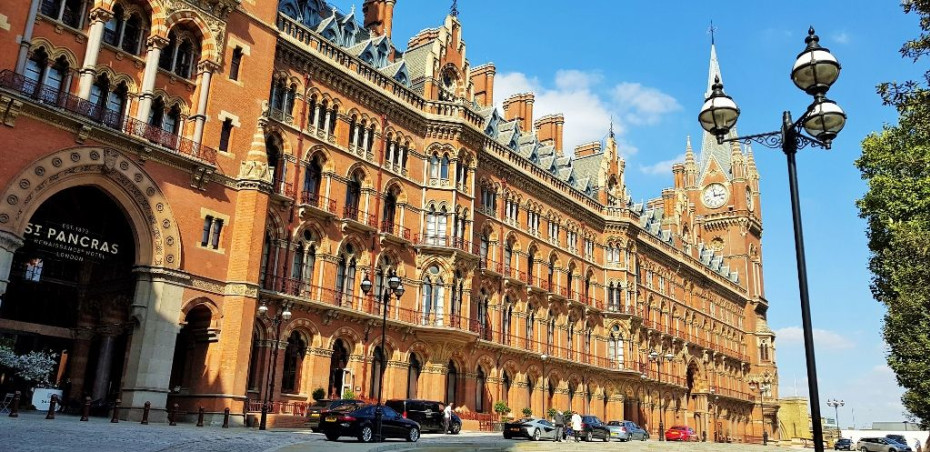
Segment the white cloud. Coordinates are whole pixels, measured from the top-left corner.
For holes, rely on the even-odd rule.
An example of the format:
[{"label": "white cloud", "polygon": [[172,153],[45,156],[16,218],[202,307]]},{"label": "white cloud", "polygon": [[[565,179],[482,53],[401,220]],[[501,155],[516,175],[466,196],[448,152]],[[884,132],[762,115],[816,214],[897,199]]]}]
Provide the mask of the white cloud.
[{"label": "white cloud", "polygon": [[503,114],[502,101],[515,93],[534,92],[534,117],[538,118],[548,114],[562,113],[565,118],[563,133],[563,148],[570,153],[577,145],[601,139],[606,136],[612,117],[614,130],[617,135],[619,151],[622,155],[629,156],[637,153],[637,148],[629,143],[623,136],[630,125],[651,125],[657,123],[665,115],[681,108],[674,98],[654,88],[645,87],[638,83],[621,82],[604,88],[604,76],[598,73],[575,70],[557,70],[551,84],[544,84],[538,78],[517,72],[498,74],[495,78],[495,96],[497,109]]},{"label": "white cloud", "polygon": [[[855,344],[849,339],[833,331],[815,328],[813,331],[814,342],[817,347],[829,350],[840,350],[853,348]],[[786,345],[794,345],[803,344],[804,340],[802,328],[794,326],[783,328],[776,330],[776,339],[779,344]]]},{"label": "white cloud", "polygon": [[844,32],[838,32],[840,33],[835,33],[830,36],[830,41],[836,43],[845,45],[850,43],[852,37],[848,33]]},{"label": "white cloud", "polygon": [[677,163],[683,162],[685,158],[685,154],[681,154],[671,159],[662,161],[661,161],[651,165],[640,165],[639,170],[645,174],[656,175],[670,175],[672,166]]}]

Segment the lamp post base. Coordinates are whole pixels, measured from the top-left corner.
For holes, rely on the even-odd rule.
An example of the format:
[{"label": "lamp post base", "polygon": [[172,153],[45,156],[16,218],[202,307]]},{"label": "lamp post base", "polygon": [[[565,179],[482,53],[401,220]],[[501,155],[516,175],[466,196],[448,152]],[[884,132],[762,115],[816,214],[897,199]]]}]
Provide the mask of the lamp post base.
[{"label": "lamp post base", "polygon": [[375,429],[373,441],[376,442],[383,442],[382,432],[382,428],[383,410],[380,404],[375,409],[374,427],[374,431]]}]

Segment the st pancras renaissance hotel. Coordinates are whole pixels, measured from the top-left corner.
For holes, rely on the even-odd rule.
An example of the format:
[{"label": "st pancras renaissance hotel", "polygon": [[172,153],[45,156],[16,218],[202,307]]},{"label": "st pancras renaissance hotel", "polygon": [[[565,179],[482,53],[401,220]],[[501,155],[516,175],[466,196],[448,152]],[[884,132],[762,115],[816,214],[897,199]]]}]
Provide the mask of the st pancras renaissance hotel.
[{"label": "st pancras renaissance hotel", "polygon": [[[415,398],[453,403],[467,430],[487,428],[501,417],[495,407],[542,417],[552,408],[636,422],[658,437],[660,426],[687,425],[706,437],[748,441],[777,430],[778,384],[773,331],[768,326],[762,267],[759,176],[750,147],[718,142],[706,132],[695,151],[683,136],[684,161],[673,166],[674,185],[639,203],[625,184],[625,163],[612,130],[604,130],[604,139],[564,150],[562,113],[533,117],[534,94],[513,94],[495,109],[493,63],[474,65],[466,58],[465,30],[456,8],[405,42],[391,30],[397,0],[366,0],[348,13],[320,0],[24,0],[0,2],[0,343],[17,354],[44,352],[57,361],[46,381],[66,406],[121,404],[120,418],[139,420],[148,401],[151,422],[165,422],[173,411],[189,420],[202,406],[209,421],[229,410],[234,425],[252,425],[263,406],[269,413],[269,426],[299,425],[313,399],[347,396],[364,400]],[[34,384],[0,368],[0,393],[21,391],[26,405]],[[708,74],[694,74],[696,96],[721,72],[711,45]]]}]

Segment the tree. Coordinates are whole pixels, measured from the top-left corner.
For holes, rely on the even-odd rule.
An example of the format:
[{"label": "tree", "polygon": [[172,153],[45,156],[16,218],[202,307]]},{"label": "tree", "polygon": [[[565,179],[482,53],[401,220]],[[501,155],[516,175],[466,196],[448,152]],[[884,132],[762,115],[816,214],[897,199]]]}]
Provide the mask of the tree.
[{"label": "tree", "polygon": [[[867,234],[871,253],[869,267],[873,275],[871,288],[874,298],[887,307],[882,333],[888,346],[887,361],[905,392],[902,399],[904,406],[924,428],[930,427],[930,345],[930,250],[930,88],[930,71],[926,71],[923,82],[882,83],[877,90],[886,105],[895,107],[899,114],[898,125],[885,125],[881,132],[871,134],[862,141],[862,154],[856,164],[869,186],[866,194],[857,202],[861,217],[867,220]],[[930,54],[930,0],[912,0],[903,2],[904,13],[914,13],[920,16],[921,35],[916,39],[906,42],[901,49],[902,55],[916,61]]]}]

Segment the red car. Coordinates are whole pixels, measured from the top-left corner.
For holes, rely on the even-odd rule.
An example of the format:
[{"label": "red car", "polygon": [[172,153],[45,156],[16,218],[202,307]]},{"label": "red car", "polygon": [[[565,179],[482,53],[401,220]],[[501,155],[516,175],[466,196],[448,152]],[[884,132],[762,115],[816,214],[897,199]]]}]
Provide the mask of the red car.
[{"label": "red car", "polygon": [[696,441],[700,439],[692,428],[685,426],[674,426],[665,431],[665,441]]}]

